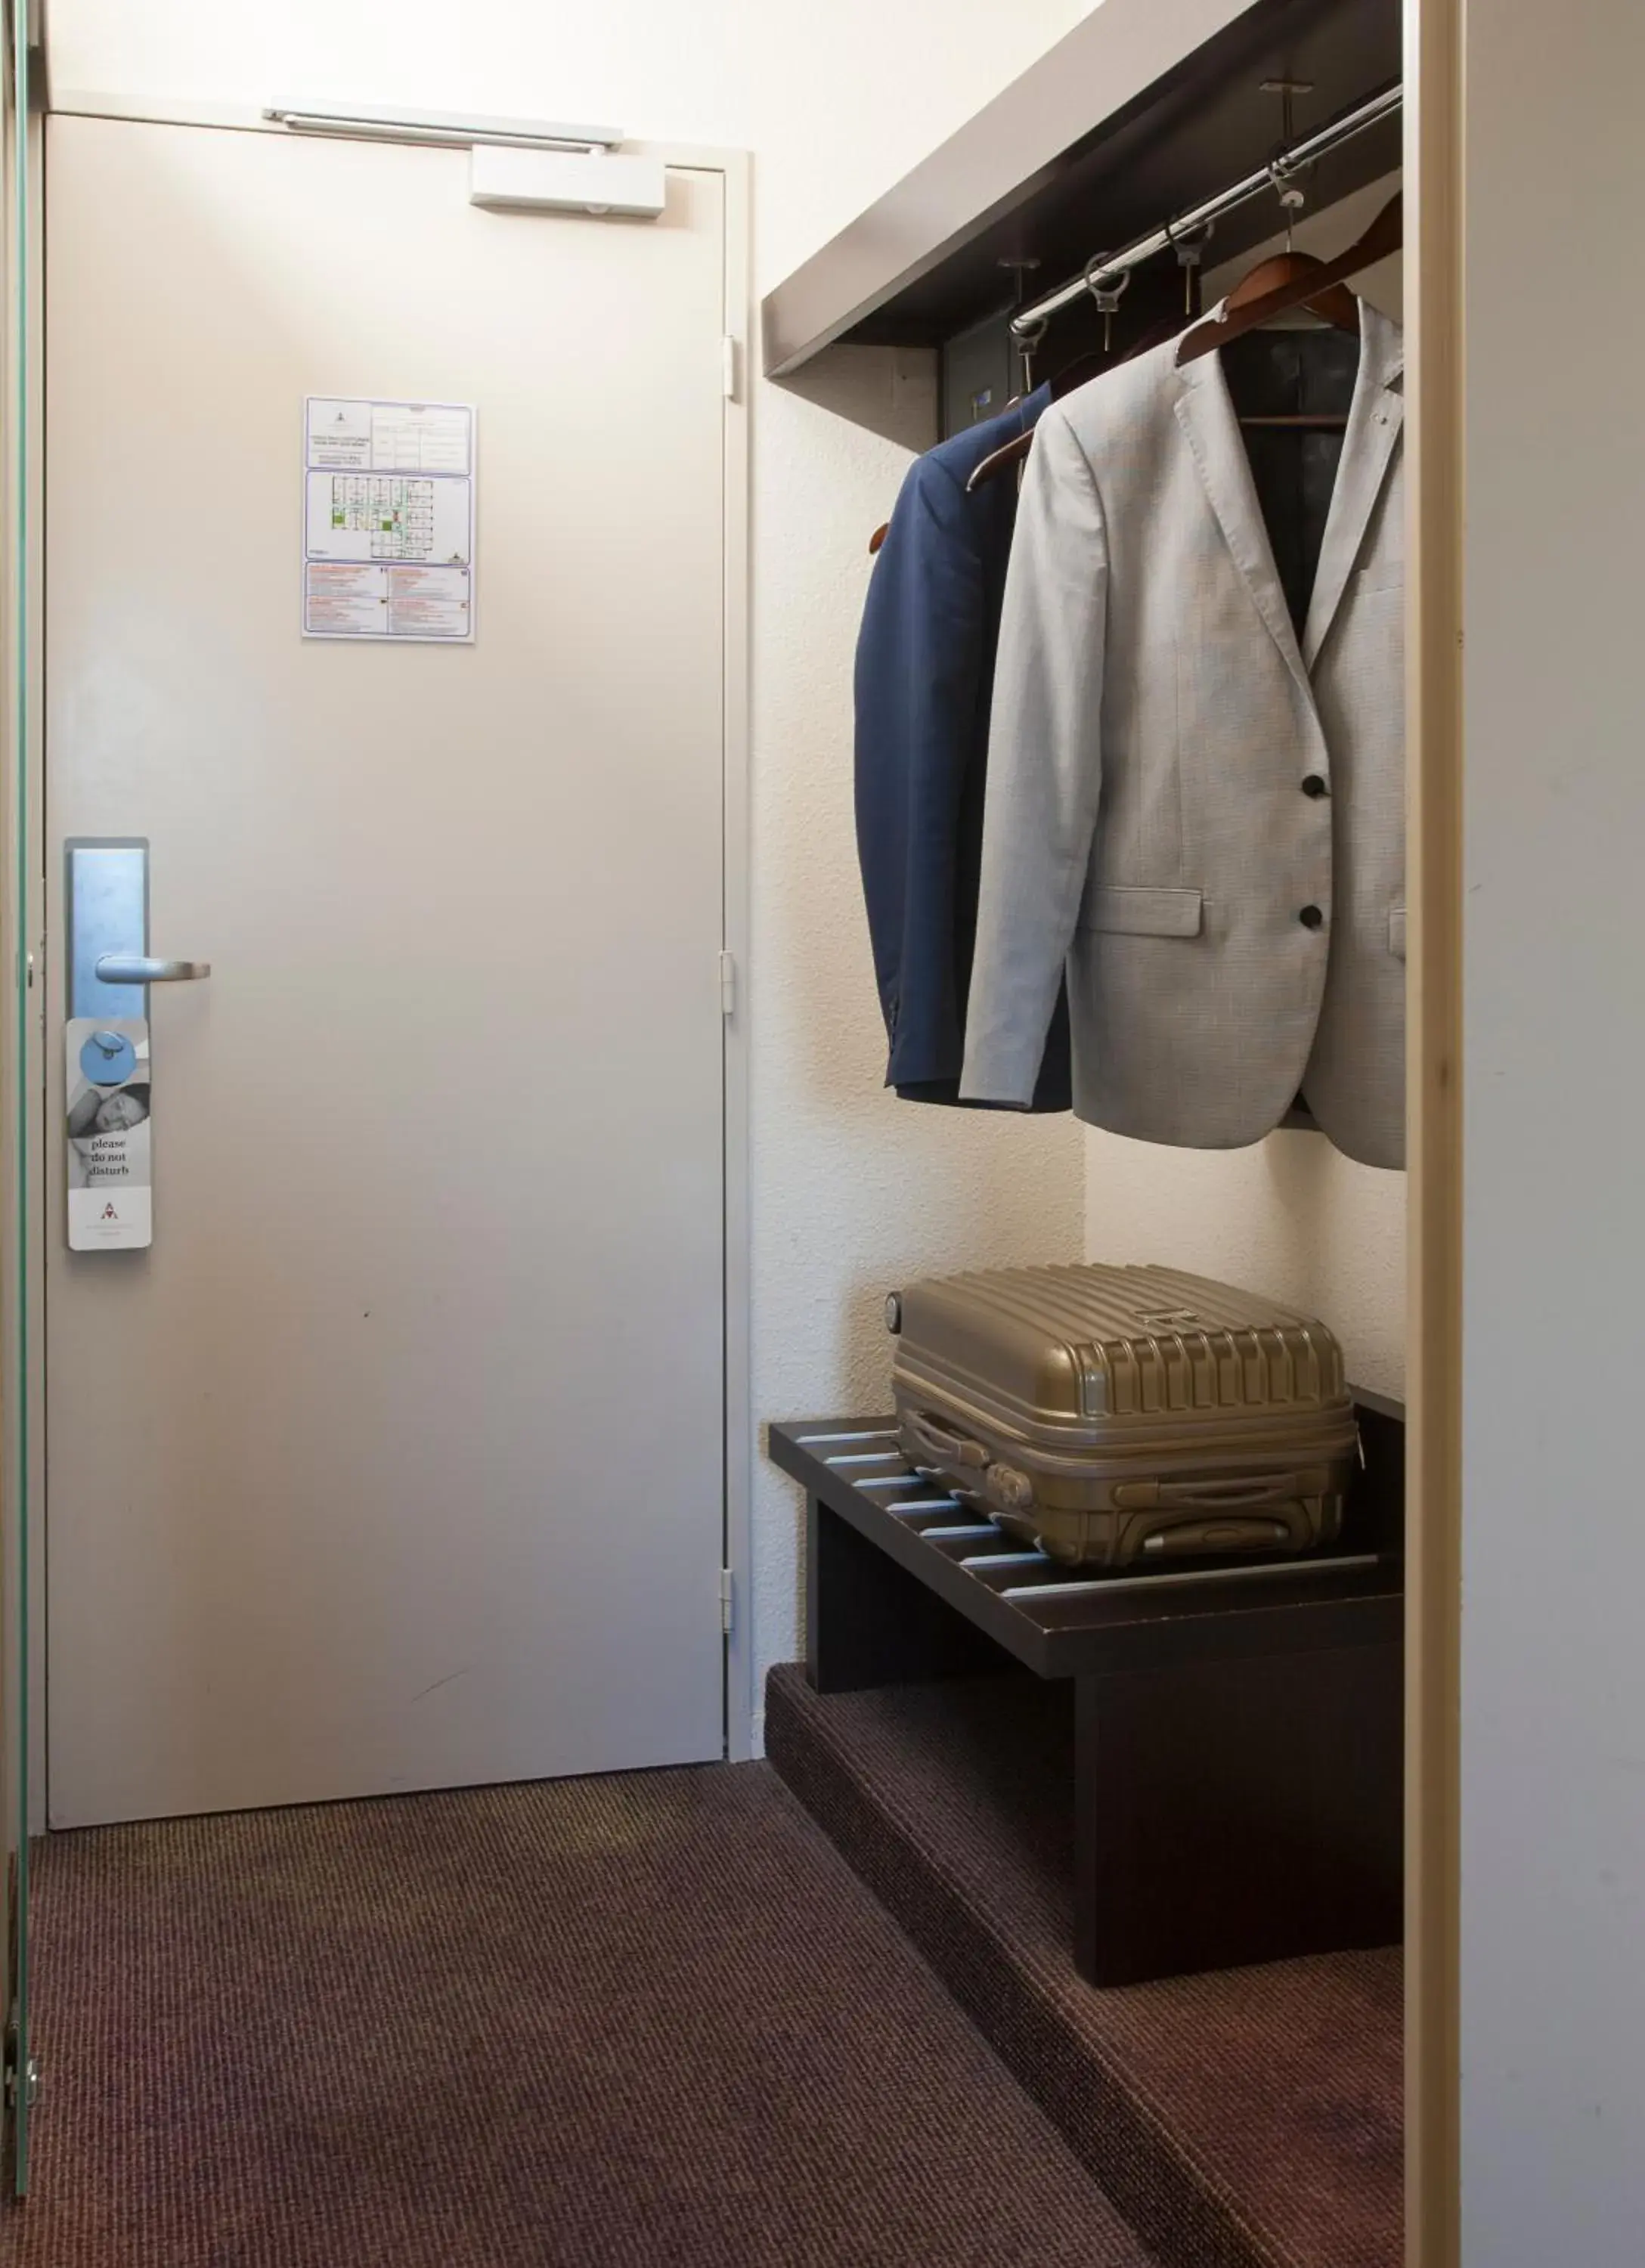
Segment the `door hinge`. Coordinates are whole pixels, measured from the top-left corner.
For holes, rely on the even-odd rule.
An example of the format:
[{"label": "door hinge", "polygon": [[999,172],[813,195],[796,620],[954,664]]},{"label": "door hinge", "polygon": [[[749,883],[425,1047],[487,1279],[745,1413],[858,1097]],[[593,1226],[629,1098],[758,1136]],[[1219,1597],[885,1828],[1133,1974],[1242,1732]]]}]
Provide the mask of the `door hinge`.
[{"label": "door hinge", "polygon": [[719,957],[720,1002],[723,1015],[728,1018],[734,1014],[737,1004],[737,973],[734,957],[729,951],[722,951]]},{"label": "door hinge", "polygon": [[722,389],[725,399],[734,402],[737,400],[738,361],[738,341],[734,336],[727,335],[722,337]]},{"label": "door hinge", "polygon": [[25,2107],[32,2108],[38,2101],[41,2089],[40,2063],[37,2058],[30,2054],[19,2074],[18,2036],[14,2018],[6,2028],[4,2044],[4,2088],[5,2101],[15,2113],[20,2095]]},{"label": "door hinge", "polygon": [[721,1568],[719,1581],[720,1622],[722,1634],[729,1636],[733,1631],[734,1615],[734,1580],[733,1572],[728,1568]]}]

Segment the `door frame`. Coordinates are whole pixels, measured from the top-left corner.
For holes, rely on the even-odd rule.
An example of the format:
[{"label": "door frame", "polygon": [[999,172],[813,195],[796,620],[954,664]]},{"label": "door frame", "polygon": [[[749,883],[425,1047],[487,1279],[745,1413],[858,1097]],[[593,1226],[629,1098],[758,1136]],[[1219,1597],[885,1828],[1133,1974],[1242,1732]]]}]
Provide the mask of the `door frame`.
[{"label": "door frame", "polygon": [[[43,1567],[28,1513],[39,1503],[43,1469],[43,1376],[25,1357],[41,1344],[41,1297],[37,1276],[18,1285],[39,1158],[41,1021],[32,1012],[39,962],[24,940],[38,938],[39,825],[33,796],[19,835],[19,792],[39,739],[37,660],[40,653],[39,456],[30,449],[41,398],[41,37],[39,0],[11,0],[4,21],[4,186],[0,199],[4,409],[0,409],[1,490],[6,519],[0,578],[6,630],[0,676],[0,898],[6,942],[4,1011],[0,1011],[0,1084],[5,1097],[0,1145],[7,1162],[0,1208],[0,1340],[5,1362],[0,1392],[0,1594],[4,1594],[5,1632],[0,1642],[0,1790],[8,1824],[0,1855],[8,1879],[0,1903],[7,1952],[0,1963],[0,2025],[17,2020],[18,2037],[9,2043],[20,2058],[30,2055],[26,1946],[29,1843],[42,1809]],[[29,2094],[18,2073],[19,2092],[0,2110],[7,2185],[27,2191]]]},{"label": "door frame", "polygon": [[[4,1225],[6,1263],[0,1308],[8,1353],[27,1345],[26,1392],[20,1409],[8,1392],[4,1398],[5,1515],[17,1528],[15,1548],[23,1573],[30,1638],[26,1663],[27,1815],[30,1837],[43,1832],[46,1818],[45,1519],[44,1204],[40,1168],[46,1128],[43,961],[44,894],[43,761],[43,512],[44,290],[43,259],[44,111],[41,98],[41,50],[31,43],[29,100],[20,119],[27,190],[26,210],[12,219],[26,232],[26,340],[10,411],[20,429],[20,447],[9,433],[8,510],[21,502],[26,512],[26,546],[16,563],[27,633],[27,653],[6,651],[4,832],[8,851],[0,876],[11,1011],[6,1020],[5,1095],[26,1098],[33,1138],[24,1212],[18,1210],[18,1175],[9,1173]],[[26,892],[24,933],[32,942],[33,968],[23,973],[11,968],[10,944],[17,925],[18,884]],[[23,781],[27,786],[26,840],[18,843],[14,817]],[[20,1288],[16,1262],[20,1249],[26,1263]],[[35,1012],[22,1014],[25,994]]]},{"label": "door frame", "polygon": [[1409,1108],[1405,1962],[1405,2258],[1408,2268],[1456,2268],[1460,2257],[1460,1649],[1462,1624],[1463,1060],[1463,548],[1464,497],[1464,0],[1405,0],[1405,165],[1406,192],[1407,453],[1410,571],[1406,593],[1410,950],[1407,1060]]},{"label": "door frame", "polygon": [[[730,956],[732,1007],[722,1020],[723,1300],[723,1565],[729,1572],[733,1606],[724,1655],[725,1749],[732,1762],[755,1756],[755,1647],[751,1619],[753,1413],[750,1347],[751,1279],[749,1128],[750,701],[749,594],[750,509],[751,286],[750,164],[748,153],[691,144],[634,141],[622,147],[678,170],[719,173],[724,193],[724,320],[731,341],[722,429],[722,950]],[[36,1637],[30,1656],[30,1829],[36,1835],[47,1830],[48,1680],[43,1638],[49,1512],[43,1420],[45,1257],[48,1223],[41,1174],[31,1191],[27,1300],[31,1321],[32,1473],[29,1497],[31,1623]],[[44,210],[50,190],[43,153],[45,115],[77,115],[205,129],[288,135],[289,129],[248,106],[152,101],[55,90],[32,119],[35,305],[43,307]],[[34,602],[28,673],[32,727],[26,755],[31,823],[30,882],[36,897],[29,930],[44,953],[45,771],[41,608]],[[30,588],[40,591],[44,549],[42,422],[37,412],[44,381],[43,325],[34,320],[29,388]],[[26,1071],[42,1144],[52,1123],[44,1079],[44,1003],[31,1022]],[[13,789],[19,751],[7,754]],[[4,1295],[8,1311],[17,1304],[9,1286]],[[7,876],[0,897],[12,895]]]}]

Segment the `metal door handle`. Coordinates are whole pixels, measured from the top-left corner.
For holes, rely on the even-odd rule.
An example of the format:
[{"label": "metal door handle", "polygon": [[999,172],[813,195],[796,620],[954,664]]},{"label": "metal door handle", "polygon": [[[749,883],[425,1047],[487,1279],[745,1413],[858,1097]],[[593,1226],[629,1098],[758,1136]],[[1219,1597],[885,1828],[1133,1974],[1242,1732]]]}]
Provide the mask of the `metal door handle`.
[{"label": "metal door handle", "polygon": [[212,969],[210,962],[107,953],[99,957],[94,965],[95,977],[103,983],[146,985],[151,983],[189,981],[210,977]]}]

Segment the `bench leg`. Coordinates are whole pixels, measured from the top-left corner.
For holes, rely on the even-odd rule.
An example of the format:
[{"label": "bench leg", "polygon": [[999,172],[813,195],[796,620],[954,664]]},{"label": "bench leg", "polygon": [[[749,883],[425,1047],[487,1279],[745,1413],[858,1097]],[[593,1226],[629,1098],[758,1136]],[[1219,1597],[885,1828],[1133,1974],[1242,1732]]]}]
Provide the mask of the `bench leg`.
[{"label": "bench leg", "polygon": [[1095,1984],[1117,1985],[1192,1971],[1398,1941],[1402,1931],[1403,1739],[1402,1647],[1396,1642],[1081,1677],[1076,1682],[1074,1955],[1079,1972]]},{"label": "bench leg", "polygon": [[807,1674],[813,1690],[824,1693],[985,1673],[1014,1666],[1004,1650],[817,1498],[807,1497]]}]

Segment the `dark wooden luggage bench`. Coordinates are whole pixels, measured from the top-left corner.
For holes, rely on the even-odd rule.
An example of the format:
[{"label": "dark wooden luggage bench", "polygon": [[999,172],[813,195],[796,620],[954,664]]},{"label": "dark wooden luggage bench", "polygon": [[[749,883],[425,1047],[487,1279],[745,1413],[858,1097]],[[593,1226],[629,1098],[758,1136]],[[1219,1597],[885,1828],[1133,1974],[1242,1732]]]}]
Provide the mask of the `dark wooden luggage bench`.
[{"label": "dark wooden luggage bench", "polygon": [[1022,1666],[1044,1677],[1074,1680],[1074,1959],[1081,1976],[1103,1985],[1398,1940],[1402,1921],[1403,1414],[1397,1404],[1358,1395],[1365,1460],[1339,1546],[1316,1557],[1081,1578],[1012,1542],[903,1459],[891,1418],[841,1418],[771,1426],[770,1455],[808,1496],[807,1675],[822,1694]]}]

